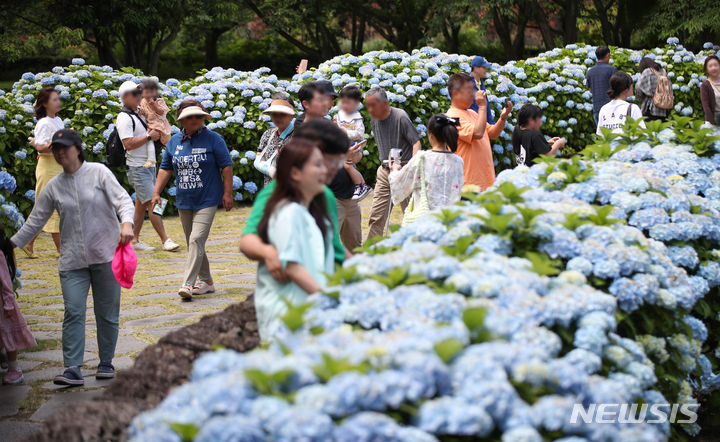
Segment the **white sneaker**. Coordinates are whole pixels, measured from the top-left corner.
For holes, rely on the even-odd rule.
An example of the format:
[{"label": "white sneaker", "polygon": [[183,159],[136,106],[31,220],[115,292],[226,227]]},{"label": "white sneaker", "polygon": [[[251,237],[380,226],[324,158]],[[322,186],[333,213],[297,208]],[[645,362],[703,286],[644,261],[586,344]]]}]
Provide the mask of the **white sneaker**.
[{"label": "white sneaker", "polygon": [[205,282],[201,281],[200,281],[193,287],[192,294],[195,295],[203,295],[209,293],[214,293],[215,291],[214,284],[209,284]]},{"label": "white sneaker", "polygon": [[178,291],[179,296],[184,299],[188,300],[192,299],[192,293],[193,289],[190,285],[184,284]]},{"label": "white sneaker", "polygon": [[163,245],[162,248],[165,251],[174,251],[178,249],[180,245],[176,243],[169,238],[168,238]]},{"label": "white sneaker", "polygon": [[141,241],[136,242],[138,243],[133,244],[132,248],[136,251],[148,252],[156,250],[155,249],[155,248],[146,244]]}]

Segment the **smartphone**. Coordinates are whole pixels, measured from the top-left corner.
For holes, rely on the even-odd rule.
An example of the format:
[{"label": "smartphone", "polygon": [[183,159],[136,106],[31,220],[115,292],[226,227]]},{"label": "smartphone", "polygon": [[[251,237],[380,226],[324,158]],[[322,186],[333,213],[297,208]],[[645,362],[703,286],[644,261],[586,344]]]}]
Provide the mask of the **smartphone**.
[{"label": "smartphone", "polygon": [[367,140],[364,140],[357,142],[350,147],[358,147],[362,149],[364,149],[367,145]]},{"label": "smartphone", "polygon": [[308,63],[308,59],[301,59],[300,63],[298,67],[298,73],[303,73],[307,71]]},{"label": "smartphone", "polygon": [[401,160],[402,153],[402,149],[398,148],[394,148],[390,149],[390,165],[392,166],[393,163],[402,161]]},{"label": "smartphone", "polygon": [[164,198],[160,198],[160,203],[155,205],[152,212],[158,215],[161,216],[163,215],[167,205],[168,201],[168,200]]}]

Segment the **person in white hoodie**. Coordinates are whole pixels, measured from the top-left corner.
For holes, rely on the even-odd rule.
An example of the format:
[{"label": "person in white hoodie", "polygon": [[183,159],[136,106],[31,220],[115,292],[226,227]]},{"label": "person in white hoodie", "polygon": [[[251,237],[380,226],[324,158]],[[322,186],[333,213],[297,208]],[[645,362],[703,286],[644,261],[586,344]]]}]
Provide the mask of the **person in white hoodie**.
[{"label": "person in white hoodie", "polygon": [[[348,85],[341,90],[340,95],[340,108],[334,120],[337,125],[344,130],[350,140],[351,146],[365,141],[365,129],[362,115],[358,110],[362,96],[360,89],[354,85]],[[354,163],[350,162],[346,162],[344,168],[350,177],[355,187],[352,198],[354,200],[360,201],[366,197],[373,188],[367,186],[361,173],[357,169]]]}]

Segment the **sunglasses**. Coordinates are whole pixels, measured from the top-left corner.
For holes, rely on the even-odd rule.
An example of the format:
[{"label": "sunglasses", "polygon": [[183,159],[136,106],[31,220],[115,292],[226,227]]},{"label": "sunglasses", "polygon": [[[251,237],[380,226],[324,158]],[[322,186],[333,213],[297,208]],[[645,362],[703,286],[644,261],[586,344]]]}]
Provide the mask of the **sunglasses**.
[{"label": "sunglasses", "polygon": [[131,92],[130,93],[134,96],[138,96],[142,94],[142,91],[140,90],[135,90]]},{"label": "sunglasses", "polygon": [[191,115],[184,118],[185,119],[202,119],[205,117],[202,115]]}]

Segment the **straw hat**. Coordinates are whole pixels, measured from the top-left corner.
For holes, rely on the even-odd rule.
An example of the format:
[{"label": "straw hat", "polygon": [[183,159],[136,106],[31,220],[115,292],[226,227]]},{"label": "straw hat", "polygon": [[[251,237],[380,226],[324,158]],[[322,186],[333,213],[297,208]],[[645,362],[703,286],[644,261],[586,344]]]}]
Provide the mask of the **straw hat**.
[{"label": "straw hat", "polygon": [[287,100],[277,99],[272,101],[270,106],[262,112],[267,114],[272,113],[281,113],[291,115],[295,115],[295,112],[292,106]]},{"label": "straw hat", "polygon": [[211,118],[210,114],[204,111],[201,107],[197,106],[188,106],[182,110],[180,114],[177,119],[180,120],[190,116],[198,116],[196,115],[202,116],[208,119]]}]

